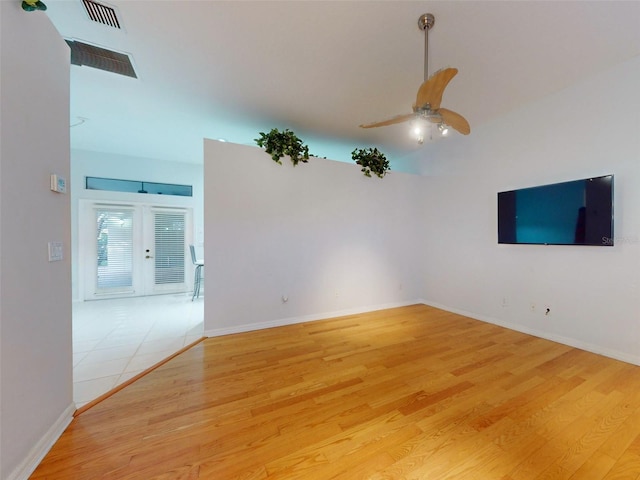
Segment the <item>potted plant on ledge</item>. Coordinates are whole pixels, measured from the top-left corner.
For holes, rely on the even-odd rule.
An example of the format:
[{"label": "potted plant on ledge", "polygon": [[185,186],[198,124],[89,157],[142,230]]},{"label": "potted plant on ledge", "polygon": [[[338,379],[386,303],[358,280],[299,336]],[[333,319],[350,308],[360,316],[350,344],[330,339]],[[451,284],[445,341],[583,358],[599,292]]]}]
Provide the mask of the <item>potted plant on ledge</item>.
[{"label": "potted plant on ledge", "polygon": [[361,170],[365,176],[370,177],[374,174],[379,178],[383,178],[390,169],[390,165],[384,154],[376,148],[358,149],[356,148],[352,153],[352,158],[356,163],[362,167]]},{"label": "potted plant on ledge", "polygon": [[296,135],[293,131],[286,129],[281,133],[277,128],[273,128],[269,133],[260,132],[260,138],[254,139],[257,145],[265,150],[277,164],[282,164],[280,159],[285,156],[289,156],[294,167],[300,162],[307,163],[309,159],[309,148]]}]

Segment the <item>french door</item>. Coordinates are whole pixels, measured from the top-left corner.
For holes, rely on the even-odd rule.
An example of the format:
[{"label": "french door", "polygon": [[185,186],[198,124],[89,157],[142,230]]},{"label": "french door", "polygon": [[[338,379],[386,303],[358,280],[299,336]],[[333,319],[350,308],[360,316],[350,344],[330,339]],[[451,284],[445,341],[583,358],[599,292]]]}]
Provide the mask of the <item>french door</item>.
[{"label": "french door", "polygon": [[187,255],[190,239],[187,232],[191,231],[191,209],[141,205],[93,203],[84,211],[84,239],[81,243],[87,251],[81,257],[86,260],[84,268],[84,299],[112,298],[122,296],[136,296],[183,292],[189,289],[188,280],[190,276],[190,259]]}]

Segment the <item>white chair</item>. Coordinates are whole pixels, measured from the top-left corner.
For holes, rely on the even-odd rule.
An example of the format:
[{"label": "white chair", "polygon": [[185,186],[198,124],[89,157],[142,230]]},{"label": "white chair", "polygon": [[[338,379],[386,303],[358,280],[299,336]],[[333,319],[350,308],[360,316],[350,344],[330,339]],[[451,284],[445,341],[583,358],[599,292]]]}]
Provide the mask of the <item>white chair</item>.
[{"label": "white chair", "polygon": [[199,298],[201,282],[202,278],[202,269],[204,266],[204,260],[197,260],[194,245],[189,245],[191,256],[192,262],[195,267],[194,280],[194,286],[193,290],[192,301],[196,298]]}]

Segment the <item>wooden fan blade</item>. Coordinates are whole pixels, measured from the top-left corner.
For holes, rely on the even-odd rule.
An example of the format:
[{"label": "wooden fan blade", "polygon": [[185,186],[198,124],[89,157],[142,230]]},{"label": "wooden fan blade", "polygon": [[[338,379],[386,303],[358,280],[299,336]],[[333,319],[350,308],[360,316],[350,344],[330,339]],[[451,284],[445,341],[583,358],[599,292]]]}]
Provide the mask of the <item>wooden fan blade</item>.
[{"label": "wooden fan blade", "polygon": [[416,107],[419,108],[429,105],[431,110],[436,110],[440,108],[442,97],[444,90],[450,81],[459,71],[455,68],[446,68],[437,72],[427,79],[419,88],[416,101]]},{"label": "wooden fan blade", "polygon": [[363,124],[359,126],[362,128],[370,128],[386,126],[403,122],[408,121],[414,118],[416,114],[412,113],[410,114],[399,115],[387,120],[379,122],[376,122],[368,124]]},{"label": "wooden fan blade", "polygon": [[468,135],[470,132],[470,126],[466,119],[461,115],[457,113],[450,110],[441,107],[438,111],[441,115],[444,123],[448,125],[464,135]]}]

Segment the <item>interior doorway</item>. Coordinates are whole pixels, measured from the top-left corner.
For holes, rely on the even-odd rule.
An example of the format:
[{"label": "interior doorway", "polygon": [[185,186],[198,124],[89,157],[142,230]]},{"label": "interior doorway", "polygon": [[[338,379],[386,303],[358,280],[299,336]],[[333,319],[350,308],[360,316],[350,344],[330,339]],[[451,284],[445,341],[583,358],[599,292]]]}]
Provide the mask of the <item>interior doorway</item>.
[{"label": "interior doorway", "polygon": [[78,273],[79,301],[73,303],[73,387],[76,406],[81,407],[202,337],[204,296],[192,301],[193,269],[189,247],[194,241],[193,208],[189,206],[88,199],[80,199],[78,206]]},{"label": "interior doorway", "polygon": [[[203,336],[204,294],[192,301],[194,267],[191,261],[189,245],[193,243],[200,252],[203,244],[203,166],[77,150],[72,152],[71,183],[72,252],[73,334],[73,397],[77,407],[81,407]],[[172,189],[176,185],[188,187],[189,195],[171,193],[167,184],[162,184],[162,193],[148,188],[112,189],[89,183],[89,178],[94,179],[129,179],[172,180]]]}]

